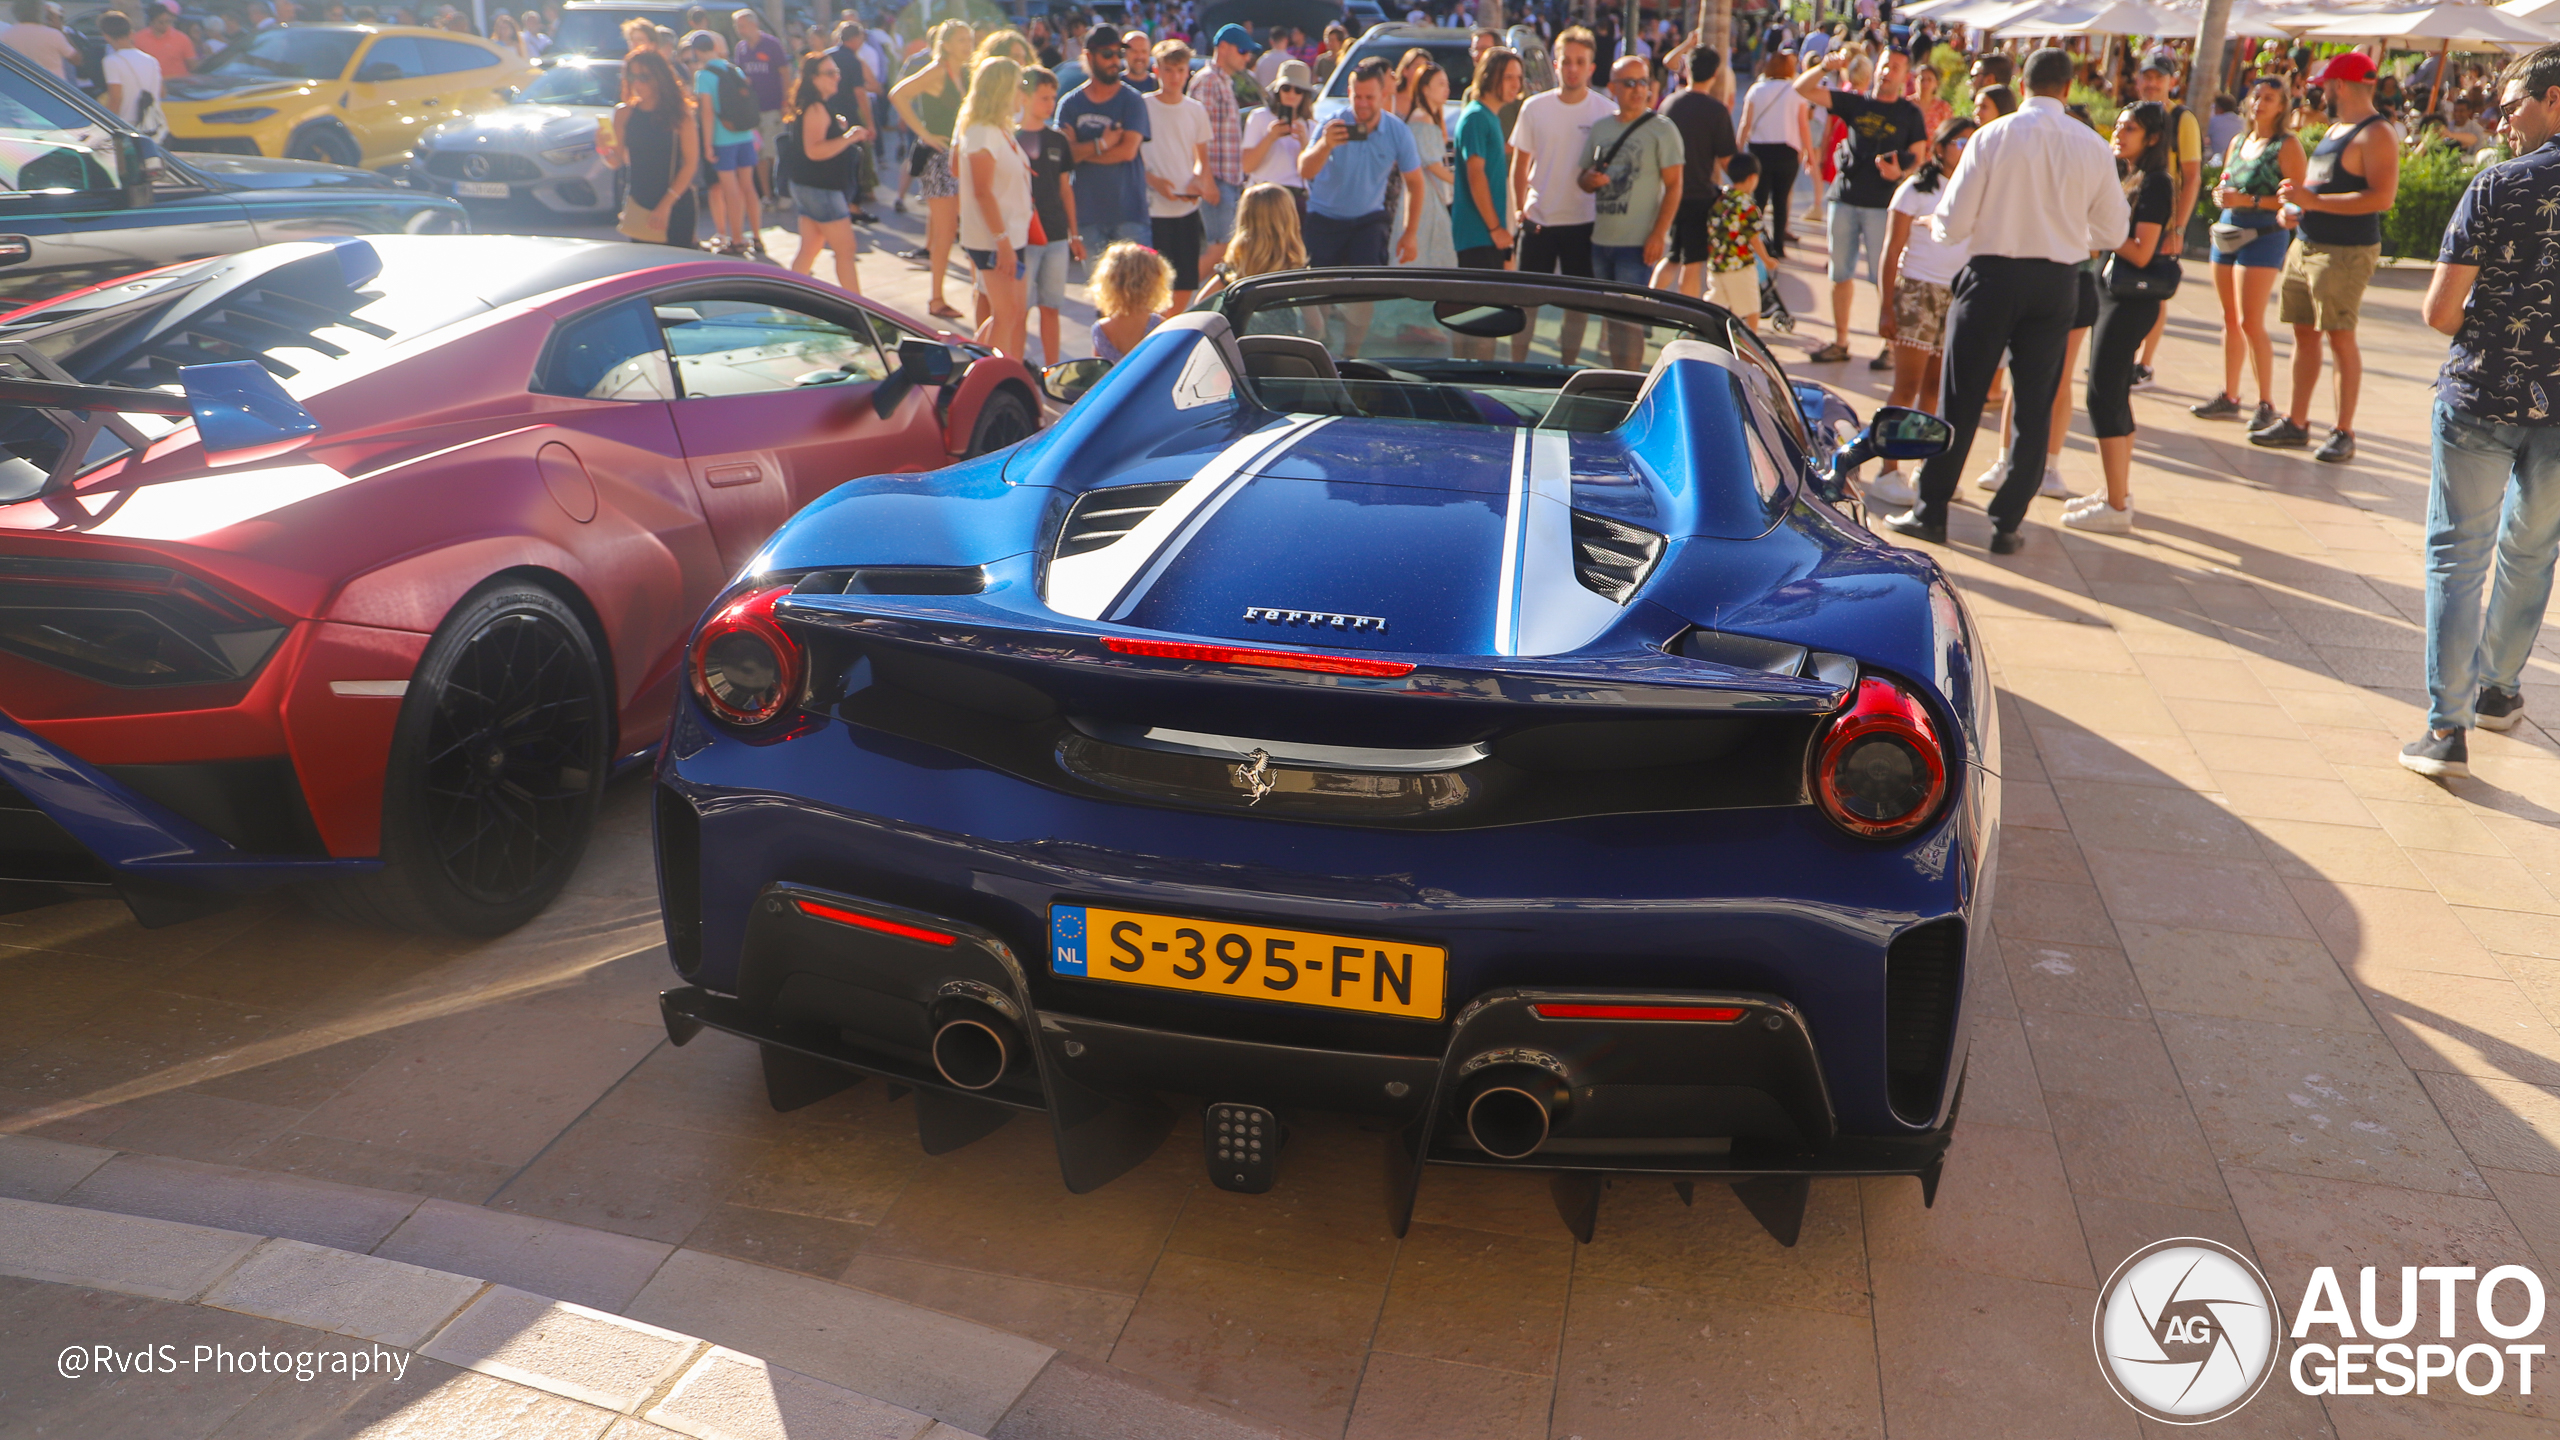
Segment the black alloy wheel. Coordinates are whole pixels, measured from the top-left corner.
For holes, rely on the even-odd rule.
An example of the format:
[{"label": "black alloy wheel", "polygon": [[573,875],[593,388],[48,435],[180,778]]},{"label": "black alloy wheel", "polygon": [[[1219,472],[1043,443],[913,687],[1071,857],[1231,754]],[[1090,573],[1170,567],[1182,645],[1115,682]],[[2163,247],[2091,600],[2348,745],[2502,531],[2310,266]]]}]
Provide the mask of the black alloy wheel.
[{"label": "black alloy wheel", "polygon": [[346,133],[333,125],[316,124],[297,132],[288,141],[284,158],[354,167],[359,166],[362,158],[360,150]]},{"label": "black alloy wheel", "polygon": [[974,424],[966,457],[973,458],[1016,443],[1034,434],[1039,426],[1036,410],[1014,388],[1003,388],[992,393],[982,406]]},{"label": "black alloy wheel", "polygon": [[589,842],[609,763],[613,704],[592,639],[575,613],[552,592],[528,583],[500,583],[469,597],[447,617],[410,683],[392,746],[383,813],[382,872],[329,887],[321,907],[346,918],[404,929],[432,929],[477,936],[500,934],[530,920],[560,892]]}]

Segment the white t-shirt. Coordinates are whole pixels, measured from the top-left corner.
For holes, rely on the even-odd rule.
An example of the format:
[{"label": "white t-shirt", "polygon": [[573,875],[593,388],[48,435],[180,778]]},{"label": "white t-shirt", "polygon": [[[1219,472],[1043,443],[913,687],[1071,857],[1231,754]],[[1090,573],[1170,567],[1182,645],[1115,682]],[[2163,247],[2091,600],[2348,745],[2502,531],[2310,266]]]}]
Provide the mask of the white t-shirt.
[{"label": "white t-shirt", "polygon": [[[1018,250],[1027,244],[1033,209],[1028,164],[1011,129],[986,124],[970,126],[960,138],[958,162],[953,166],[959,184],[961,207],[961,243],[966,250],[994,250],[998,224],[1006,241]],[[994,224],[983,214],[972,177],[973,164],[970,157],[983,151],[994,158],[993,190],[998,212]]]},{"label": "white t-shirt", "polygon": [[1568,226],[1590,224],[1596,220],[1596,199],[1577,184],[1577,167],[1592,124],[1617,112],[1616,102],[1599,89],[1591,89],[1580,104],[1567,104],[1560,91],[1546,91],[1529,97],[1521,107],[1511,135],[1511,149],[1529,154],[1530,161],[1523,214],[1538,225]]},{"label": "white t-shirt", "polygon": [[[1285,135],[1273,141],[1261,164],[1251,170],[1247,177],[1248,183],[1267,182],[1293,188],[1303,188],[1305,183],[1297,171],[1296,164],[1303,147],[1298,139]],[[1276,122],[1272,112],[1265,108],[1258,108],[1248,114],[1243,133],[1244,149],[1248,153],[1274,129]]]},{"label": "white t-shirt", "polygon": [[1743,106],[1750,118],[1749,132],[1742,136],[1742,144],[1782,144],[1794,149],[1802,135],[1796,116],[1808,107],[1808,103],[1794,88],[1790,81],[1767,79],[1754,83],[1744,95]]},{"label": "white t-shirt", "polygon": [[[1179,190],[1194,187],[1199,150],[1211,138],[1212,126],[1203,106],[1188,97],[1170,104],[1149,93],[1145,98],[1151,134],[1141,147],[1141,157],[1149,175],[1163,179]],[[1196,199],[1169,200],[1150,186],[1148,196],[1150,218],[1172,218],[1195,213],[1199,203]]]},{"label": "white t-shirt", "polygon": [[1905,278],[1936,285],[1949,285],[1969,258],[1969,246],[1963,242],[1949,243],[1938,240],[1930,221],[1946,191],[1943,176],[1937,189],[1923,194],[1918,188],[1917,176],[1902,180],[1890,203],[1891,211],[1914,217],[1899,273]]},{"label": "white t-shirt", "polygon": [[144,126],[139,117],[140,98],[147,93],[153,97],[155,113],[163,97],[162,75],[157,58],[138,48],[111,48],[102,59],[102,75],[106,85],[123,87],[117,110],[118,118],[137,128],[156,131],[157,125]]}]

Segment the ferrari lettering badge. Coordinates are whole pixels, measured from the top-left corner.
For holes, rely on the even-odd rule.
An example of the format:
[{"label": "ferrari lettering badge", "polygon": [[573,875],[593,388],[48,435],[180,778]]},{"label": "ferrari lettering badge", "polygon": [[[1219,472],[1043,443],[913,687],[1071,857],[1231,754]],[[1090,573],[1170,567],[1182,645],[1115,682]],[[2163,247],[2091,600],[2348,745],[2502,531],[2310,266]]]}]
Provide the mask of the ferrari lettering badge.
[{"label": "ferrari lettering badge", "polygon": [[1246,607],[1243,613],[1244,621],[1287,625],[1326,626],[1342,630],[1385,632],[1389,626],[1384,618],[1336,613],[1261,607]]}]

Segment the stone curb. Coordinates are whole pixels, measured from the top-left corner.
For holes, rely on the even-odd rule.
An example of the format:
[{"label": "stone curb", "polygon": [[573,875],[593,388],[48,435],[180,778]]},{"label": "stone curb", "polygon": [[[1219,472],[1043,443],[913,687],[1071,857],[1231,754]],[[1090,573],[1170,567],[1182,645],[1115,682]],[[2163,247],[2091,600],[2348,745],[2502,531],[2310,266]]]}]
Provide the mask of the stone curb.
[{"label": "stone curb", "polygon": [[0,1198],[0,1274],[206,1306],[358,1338],[581,1402],[700,1440],[781,1440],[814,1434],[874,1440],[978,1440],[974,1435],[928,1415],[668,1329],[468,1277],[297,1241],[13,1198]]},{"label": "stone curb", "polygon": [[[934,1421],[916,1440],[1302,1440],[1300,1433],[1210,1397],[854,1285],[550,1219],[395,1192],[21,1135],[0,1134],[0,1272],[245,1313],[419,1353],[497,1379],[523,1383],[687,1434],[751,1440],[771,1435],[909,1436],[900,1415]],[[671,1373],[635,1374],[654,1355],[666,1361],[665,1336],[686,1343]]]}]

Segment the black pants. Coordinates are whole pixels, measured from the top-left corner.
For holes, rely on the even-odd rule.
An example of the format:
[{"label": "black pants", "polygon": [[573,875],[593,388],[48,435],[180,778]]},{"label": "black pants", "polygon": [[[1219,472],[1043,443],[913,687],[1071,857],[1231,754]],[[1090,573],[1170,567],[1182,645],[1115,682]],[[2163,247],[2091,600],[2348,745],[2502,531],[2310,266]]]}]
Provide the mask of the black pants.
[{"label": "black pants", "polygon": [[2090,367],[2084,403],[2095,436],[2102,439],[2133,435],[2136,431],[2130,401],[2132,374],[2141,346],[2160,314],[2161,301],[2123,298],[2104,296],[2090,344]]},{"label": "black pants", "polygon": [[1586,278],[1592,277],[1592,245],[1593,223],[1560,226],[1524,221],[1518,240],[1519,270],[1525,274],[1557,273]]},{"label": "black pants", "polygon": [[2042,481],[2054,399],[2062,382],[2066,344],[2080,296],[2078,271],[2070,265],[2037,259],[1977,255],[1958,273],[1952,285],[1954,299],[1946,327],[1940,411],[1954,429],[1950,448],[1924,465],[1919,479],[1922,518],[1942,524],[1958,483],[2005,349],[2016,407],[2016,428],[2008,475],[1988,507],[1997,529],[2012,530],[2020,524]]},{"label": "black pants", "polygon": [[1355,219],[1341,219],[1310,211],[1303,221],[1303,238],[1310,267],[1360,266],[1381,268],[1388,263],[1387,242],[1388,213],[1383,209]]},{"label": "black pants", "polygon": [[1761,176],[1760,203],[1769,221],[1768,250],[1773,258],[1784,255],[1791,197],[1801,169],[1800,155],[1791,145],[1754,143],[1748,148],[1759,164]]}]

